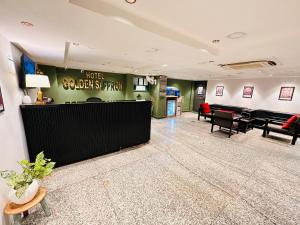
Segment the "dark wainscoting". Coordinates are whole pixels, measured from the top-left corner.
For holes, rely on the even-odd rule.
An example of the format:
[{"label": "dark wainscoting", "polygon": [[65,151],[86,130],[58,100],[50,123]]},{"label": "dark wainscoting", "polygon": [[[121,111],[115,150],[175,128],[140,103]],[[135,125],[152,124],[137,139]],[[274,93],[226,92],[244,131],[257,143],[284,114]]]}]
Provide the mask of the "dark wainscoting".
[{"label": "dark wainscoting", "polygon": [[148,142],[150,140],[151,124],[151,101],[140,102],[132,101],[125,101],[123,102],[112,102],[94,103],[72,104],[46,105],[42,106],[34,105],[21,105],[21,111],[23,119],[27,142],[30,160],[33,161],[39,152],[44,151],[46,156],[56,162],[58,166],[65,165],[109,153],[117,151],[124,148]]}]

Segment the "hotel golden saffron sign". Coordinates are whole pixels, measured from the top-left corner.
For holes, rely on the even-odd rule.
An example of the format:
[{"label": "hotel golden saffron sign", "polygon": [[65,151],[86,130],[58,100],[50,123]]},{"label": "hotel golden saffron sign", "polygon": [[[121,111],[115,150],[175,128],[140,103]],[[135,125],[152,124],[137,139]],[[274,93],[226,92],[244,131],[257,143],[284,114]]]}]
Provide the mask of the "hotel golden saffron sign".
[{"label": "hotel golden saffron sign", "polygon": [[68,77],[63,78],[63,88],[66,90],[97,90],[116,91],[122,91],[123,87],[122,82],[120,81],[114,81],[105,79],[103,74],[99,72],[95,72],[85,71],[85,77],[81,79],[68,78]]}]

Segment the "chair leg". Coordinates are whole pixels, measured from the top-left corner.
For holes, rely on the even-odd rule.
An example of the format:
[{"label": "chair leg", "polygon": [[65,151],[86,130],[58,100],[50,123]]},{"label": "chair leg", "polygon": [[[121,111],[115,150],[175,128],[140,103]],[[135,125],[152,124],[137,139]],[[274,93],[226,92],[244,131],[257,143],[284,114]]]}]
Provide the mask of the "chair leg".
[{"label": "chair leg", "polygon": [[293,145],[295,145],[296,141],[297,141],[298,135],[296,135],[298,134],[294,135],[291,143]]},{"label": "chair leg", "polygon": [[268,130],[264,129],[263,134],[263,135],[261,136],[266,137],[267,131]]},{"label": "chair leg", "polygon": [[268,136],[270,132],[268,129],[267,132]]},{"label": "chair leg", "polygon": [[219,131],[221,128],[221,126],[219,126]]},{"label": "chair leg", "polygon": [[230,128],[229,135],[229,139],[231,136],[232,128]]},{"label": "chair leg", "polygon": [[213,133],[213,130],[214,124],[212,124],[211,129],[211,133]]}]

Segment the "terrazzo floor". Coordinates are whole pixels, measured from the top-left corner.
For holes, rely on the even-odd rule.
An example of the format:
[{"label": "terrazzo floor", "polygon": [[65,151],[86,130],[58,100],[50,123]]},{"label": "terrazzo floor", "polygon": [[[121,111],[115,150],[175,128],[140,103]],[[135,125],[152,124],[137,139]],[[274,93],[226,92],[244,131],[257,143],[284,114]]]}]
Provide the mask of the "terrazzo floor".
[{"label": "terrazzo floor", "polygon": [[126,224],[130,225],[141,224],[145,225],[160,224],[192,225],[203,224],[219,225],[224,224],[280,224],[287,225],[300,223],[300,140],[294,147],[289,144],[290,138],[275,137],[263,138],[261,130],[254,130],[244,134],[233,135],[230,139],[221,131],[210,134],[210,123],[203,121],[197,121],[197,115],[192,113],[185,113],[182,117],[159,120],[152,119],[152,131],[150,143],[78,163],[56,169],[52,177],[46,180],[43,185],[49,190],[47,200],[53,214],[49,217],[45,217],[40,207],[32,211],[28,217],[23,221],[23,225],[73,225]]}]

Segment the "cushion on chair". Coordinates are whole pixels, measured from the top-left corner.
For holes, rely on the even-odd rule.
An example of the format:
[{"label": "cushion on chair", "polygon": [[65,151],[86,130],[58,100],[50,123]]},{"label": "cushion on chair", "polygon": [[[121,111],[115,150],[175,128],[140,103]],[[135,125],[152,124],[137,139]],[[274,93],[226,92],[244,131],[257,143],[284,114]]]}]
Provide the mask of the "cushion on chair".
[{"label": "cushion on chair", "polygon": [[290,117],[287,121],[283,123],[282,128],[285,129],[289,129],[292,125],[293,123],[297,121],[298,117],[298,115],[293,115],[295,116]]},{"label": "cushion on chair", "polygon": [[210,113],[211,111],[210,107],[208,103],[204,103],[200,104],[200,106],[201,108],[203,113]]}]

